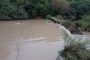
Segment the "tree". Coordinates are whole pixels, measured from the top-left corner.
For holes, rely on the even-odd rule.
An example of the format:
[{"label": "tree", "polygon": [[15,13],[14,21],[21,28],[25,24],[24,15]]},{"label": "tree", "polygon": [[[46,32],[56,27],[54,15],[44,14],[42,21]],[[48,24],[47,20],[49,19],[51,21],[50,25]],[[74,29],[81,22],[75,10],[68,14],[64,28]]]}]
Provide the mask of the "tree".
[{"label": "tree", "polygon": [[25,9],[28,13],[29,18],[38,16],[43,17],[47,17],[45,16],[52,13],[51,0],[27,0],[24,8],[25,8]]},{"label": "tree", "polygon": [[68,12],[69,8],[69,3],[65,0],[52,0],[52,5],[54,10],[58,13],[62,15],[63,15],[67,14],[65,13]]},{"label": "tree", "polygon": [[90,0],[69,0],[70,5],[70,9],[68,13],[69,16],[75,16],[77,20],[80,19],[80,18],[82,15],[90,13]]},{"label": "tree", "polygon": [[23,19],[27,18],[27,14],[23,8],[24,7],[20,6],[18,11],[17,12],[18,7],[15,2],[8,0],[0,0],[0,19]]}]

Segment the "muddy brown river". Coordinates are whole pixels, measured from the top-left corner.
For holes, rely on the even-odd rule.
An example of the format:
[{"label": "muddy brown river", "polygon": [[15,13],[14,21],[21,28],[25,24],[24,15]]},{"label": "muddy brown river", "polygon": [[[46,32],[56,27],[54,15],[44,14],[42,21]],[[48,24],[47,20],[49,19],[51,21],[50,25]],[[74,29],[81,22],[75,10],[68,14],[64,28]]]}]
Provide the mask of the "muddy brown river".
[{"label": "muddy brown river", "polygon": [[63,34],[62,29],[58,29],[57,26],[57,24],[55,24],[52,22],[48,20],[27,20],[23,21],[22,20],[18,21],[0,21],[0,60],[56,60],[56,59],[58,55],[58,51],[62,50],[64,45],[63,36]]}]

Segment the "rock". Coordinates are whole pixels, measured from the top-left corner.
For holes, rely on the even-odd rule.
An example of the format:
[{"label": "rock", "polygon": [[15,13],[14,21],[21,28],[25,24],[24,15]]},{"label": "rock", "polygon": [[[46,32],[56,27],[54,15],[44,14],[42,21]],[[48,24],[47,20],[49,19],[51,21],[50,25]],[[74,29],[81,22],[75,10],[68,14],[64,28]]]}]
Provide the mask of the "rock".
[{"label": "rock", "polygon": [[87,31],[90,32],[90,28],[87,28]]},{"label": "rock", "polygon": [[71,22],[64,22],[62,23],[59,21],[54,17],[50,17],[50,20],[54,22],[54,23],[61,24],[73,34],[76,34],[83,35],[83,34],[80,29],[81,28],[79,28],[74,24]]},{"label": "rock", "polygon": [[60,24],[60,20],[59,22],[55,17],[50,17],[50,20],[54,22],[55,23]]},{"label": "rock", "polygon": [[74,24],[70,22],[65,22],[61,24],[68,29],[72,34],[76,34],[83,35],[83,34],[80,29],[81,28],[79,28]]}]

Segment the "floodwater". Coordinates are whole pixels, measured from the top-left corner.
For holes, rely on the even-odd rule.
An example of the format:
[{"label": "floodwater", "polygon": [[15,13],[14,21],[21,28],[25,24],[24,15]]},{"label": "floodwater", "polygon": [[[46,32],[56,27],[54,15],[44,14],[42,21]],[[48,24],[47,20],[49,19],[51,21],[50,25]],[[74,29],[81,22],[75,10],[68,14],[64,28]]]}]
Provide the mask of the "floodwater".
[{"label": "floodwater", "polygon": [[89,35],[90,37],[90,32],[83,32],[84,35]]},{"label": "floodwater", "polygon": [[58,51],[62,50],[64,45],[63,34],[62,29],[58,29],[57,26],[57,24],[55,24],[52,22],[48,20],[28,20],[24,21],[20,20],[21,21],[0,21],[0,60],[56,60],[56,59],[58,55]]}]

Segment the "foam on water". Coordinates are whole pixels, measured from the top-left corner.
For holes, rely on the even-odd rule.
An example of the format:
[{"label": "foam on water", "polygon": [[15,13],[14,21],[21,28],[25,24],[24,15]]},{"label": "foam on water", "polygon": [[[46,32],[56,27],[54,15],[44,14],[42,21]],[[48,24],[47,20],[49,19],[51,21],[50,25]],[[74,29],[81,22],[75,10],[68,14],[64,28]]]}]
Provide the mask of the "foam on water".
[{"label": "foam on water", "polygon": [[67,37],[72,37],[73,36],[69,30],[68,30],[63,26],[58,26],[59,29],[63,29],[62,30],[64,34],[63,35],[65,40]]}]

